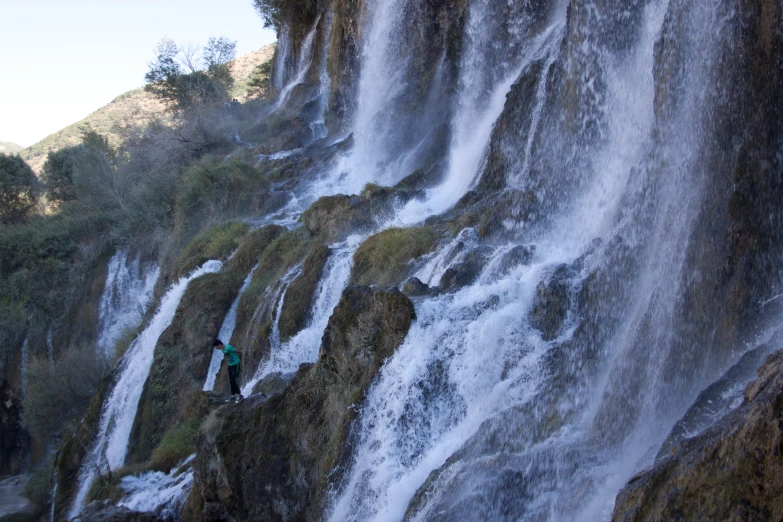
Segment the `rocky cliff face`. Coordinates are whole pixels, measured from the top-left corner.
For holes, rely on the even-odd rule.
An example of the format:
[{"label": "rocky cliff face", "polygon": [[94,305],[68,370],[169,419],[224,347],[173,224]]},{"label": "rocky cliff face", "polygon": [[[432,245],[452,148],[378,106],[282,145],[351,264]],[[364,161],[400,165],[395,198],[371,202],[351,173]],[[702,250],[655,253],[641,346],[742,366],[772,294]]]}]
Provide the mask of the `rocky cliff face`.
[{"label": "rocky cliff face", "polygon": [[317,364],[301,367],[289,385],[280,393],[271,397],[255,396],[237,405],[226,406],[212,413],[203,426],[197,441],[196,474],[196,495],[200,494],[203,505],[203,520],[320,520],[329,486],[340,479],[340,471],[347,463],[351,424],[356,415],[356,408],[384,360],[391,355],[407,334],[413,314],[413,306],[405,296],[395,291],[381,291],[364,287],[349,287],[344,293],[325,330]]},{"label": "rocky cliff face", "polygon": [[743,404],[699,435],[681,441],[660,457],[654,466],[637,474],[618,495],[612,521],[670,520],[735,520],[751,521],[776,520],[783,516],[783,503],[779,494],[783,487],[783,457],[782,453],[783,435],[783,352],[777,352],[769,357],[758,371],[758,379],[745,387]]}]

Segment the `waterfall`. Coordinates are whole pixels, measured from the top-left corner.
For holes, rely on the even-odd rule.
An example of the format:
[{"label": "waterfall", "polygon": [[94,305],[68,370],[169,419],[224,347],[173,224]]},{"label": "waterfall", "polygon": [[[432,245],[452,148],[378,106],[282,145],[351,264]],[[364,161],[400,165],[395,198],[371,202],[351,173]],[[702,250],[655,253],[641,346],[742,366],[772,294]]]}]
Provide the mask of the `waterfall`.
[{"label": "waterfall", "polygon": [[[664,374],[678,354],[673,334],[676,302],[680,299],[689,238],[704,191],[693,148],[700,146],[699,114],[704,112],[704,78],[695,66],[683,87],[687,102],[665,139],[654,142],[654,46],[660,35],[669,2],[661,0],[647,5],[634,51],[619,59],[601,55],[606,71],[606,145],[592,152],[591,171],[584,173],[585,191],[562,199],[568,202],[546,230],[530,231],[523,239],[535,246],[534,260],[503,272],[495,268],[516,242],[497,246],[478,280],[455,294],[432,297],[417,303],[417,317],[403,345],[384,365],[359,413],[357,436],[348,473],[334,491],[328,517],[333,521],[451,520],[458,518],[502,520],[605,520],[619,487],[651,460],[667,433],[701,389],[721,374],[683,367],[677,375]],[[490,130],[513,80],[531,60],[544,60],[543,75],[553,67],[564,31],[560,20],[536,38],[517,69],[493,91],[485,105],[472,103],[467,79],[463,81],[464,104],[456,118],[448,182],[431,193],[429,206],[406,208],[398,219],[412,223],[452,205],[471,184],[487,142]],[[554,340],[546,340],[527,318],[536,305],[537,289],[556,279],[559,266],[571,267],[564,291],[572,294],[608,265],[617,267],[630,256],[635,260],[628,305],[610,311],[619,317],[611,326],[599,324],[599,346],[578,337],[580,324],[589,320],[570,307]],[[530,127],[516,170],[507,174],[511,187],[525,187],[529,182],[533,139],[544,111],[546,81],[540,81],[536,93]],[[433,283],[447,267],[459,261],[457,242],[472,247],[468,230],[431,256],[417,274],[424,281]],[[699,28],[718,27],[727,19],[704,5]],[[704,29],[694,36],[695,49],[706,48],[717,31]],[[471,139],[461,139],[460,118],[473,122]],[[666,394],[672,380],[681,382],[682,397]],[[679,160],[653,164],[653,146],[663,158]],[[724,358],[717,367],[725,369],[733,360]],[[629,253],[614,250],[617,244],[627,245]]]},{"label": "waterfall", "polygon": [[[303,363],[317,361],[322,336],[332,312],[337,305],[350,276],[353,254],[363,238],[362,236],[351,236],[346,242],[332,246],[332,252],[324,268],[324,273],[317,289],[309,323],[298,333],[281,345],[279,341],[279,330],[272,334],[273,340],[269,359],[261,363],[253,378],[245,385],[242,391],[243,395],[249,395],[256,384],[268,374],[276,372],[286,373],[294,371]],[[277,320],[280,314],[278,309],[273,326],[277,329]],[[284,298],[280,297],[280,307]]]},{"label": "waterfall", "polygon": [[313,134],[313,140],[324,139],[328,134],[328,130],[325,123],[325,118],[328,107],[328,101],[331,88],[331,80],[328,70],[328,63],[331,33],[334,15],[332,8],[326,12],[325,23],[325,28],[323,40],[321,44],[321,61],[319,65],[319,86],[317,116],[315,120],[309,124]]},{"label": "waterfall", "polygon": [[[236,298],[232,304],[224,320],[218,335],[218,339],[220,339],[226,343],[230,343],[236,324],[236,315],[240,299],[250,285],[254,273],[258,266],[257,264],[250,272],[244,281]],[[211,362],[205,382],[203,387],[203,391],[213,391],[217,374],[224,356],[219,350],[213,350]]]},{"label": "waterfall", "polygon": [[213,260],[207,262],[201,267],[172,285],[161,300],[158,310],[148,325],[132,343],[120,364],[118,380],[111,393],[105,401],[94,446],[83,462],[79,476],[79,488],[68,517],[73,518],[81,512],[91,485],[96,476],[96,469],[116,470],[124,465],[131,430],[142,391],[153,361],[154,351],[159,336],[171,324],[180,301],[189,283],[202,275],[219,271],[222,266],[222,262]]},{"label": "waterfall", "polygon": [[295,75],[282,89],[272,112],[275,112],[285,105],[289,98],[293,89],[303,83],[312,65],[313,57],[314,40],[320,18],[320,14],[303,41],[297,61],[297,67]]},{"label": "waterfall", "polygon": [[140,324],[152,300],[154,287],[160,271],[157,266],[141,264],[140,255],[130,260],[127,250],[118,250],[108,262],[106,282],[99,306],[99,330],[98,345],[107,356],[112,356],[117,342],[121,336],[130,330],[135,330]]},{"label": "waterfall", "polygon": [[[564,6],[556,11],[555,18],[545,30],[529,40],[516,60],[497,62],[497,51],[493,41],[498,21],[493,19],[491,9],[491,0],[481,0],[470,4],[470,10],[467,31],[468,47],[464,53],[460,70],[458,106],[452,124],[453,134],[448,157],[448,171],[442,185],[428,191],[426,200],[412,200],[399,215],[398,220],[404,224],[416,223],[431,215],[441,213],[455,204],[475,182],[494,127],[504,108],[507,96],[512,86],[536,60],[546,59],[546,66],[541,73],[539,98],[536,105],[536,113],[540,115],[544,100],[546,81],[549,70],[556,59],[563,38],[565,13]],[[528,16],[522,15],[512,26],[529,23]],[[533,128],[530,133],[530,144],[535,133]]]},{"label": "waterfall", "polygon": [[280,92],[284,88],[287,75],[287,63],[289,59],[291,48],[291,44],[290,31],[288,25],[283,25],[280,29],[278,35],[276,60],[272,82],[272,86]]}]

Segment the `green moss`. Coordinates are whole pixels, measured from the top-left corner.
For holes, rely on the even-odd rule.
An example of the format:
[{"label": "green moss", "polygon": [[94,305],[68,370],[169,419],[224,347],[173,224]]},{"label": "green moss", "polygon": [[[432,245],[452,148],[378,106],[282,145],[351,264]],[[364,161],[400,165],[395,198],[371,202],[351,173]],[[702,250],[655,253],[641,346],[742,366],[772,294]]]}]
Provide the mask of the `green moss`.
[{"label": "green moss", "polygon": [[247,224],[236,222],[229,222],[212,228],[194,238],[187,246],[175,264],[174,273],[176,278],[184,277],[210,259],[225,259],[239,247],[240,239],[248,233],[249,228]]},{"label": "green moss", "polygon": [[390,228],[370,237],[359,247],[354,255],[354,265],[350,281],[355,284],[386,286],[398,284],[405,276],[408,262],[434,250],[437,240],[437,235],[431,229],[422,227],[412,228]]},{"label": "green moss", "polygon": [[150,461],[149,468],[156,471],[168,472],[172,469],[180,462],[190,455],[195,452],[195,437],[198,431],[200,420],[196,418],[187,421],[165,433],[160,442],[153,452]]},{"label": "green moss", "polygon": [[254,231],[244,240],[229,264],[229,269],[236,272],[246,274],[253,268],[258,261],[260,256],[269,245],[273,241],[282,234],[286,230],[284,228],[276,225],[270,225]]}]

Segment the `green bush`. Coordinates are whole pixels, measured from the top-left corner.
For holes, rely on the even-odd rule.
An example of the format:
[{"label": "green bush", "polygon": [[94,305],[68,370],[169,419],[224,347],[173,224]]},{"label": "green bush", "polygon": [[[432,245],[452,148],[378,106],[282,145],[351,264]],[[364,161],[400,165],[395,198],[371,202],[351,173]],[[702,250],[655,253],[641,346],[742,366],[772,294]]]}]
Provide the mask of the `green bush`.
[{"label": "green bush", "polygon": [[365,285],[374,284],[382,287],[399,284],[405,275],[410,261],[432,251],[436,244],[437,236],[432,230],[422,227],[412,228],[390,228],[372,236],[363,242],[354,255],[354,265],[351,276],[351,283]]}]

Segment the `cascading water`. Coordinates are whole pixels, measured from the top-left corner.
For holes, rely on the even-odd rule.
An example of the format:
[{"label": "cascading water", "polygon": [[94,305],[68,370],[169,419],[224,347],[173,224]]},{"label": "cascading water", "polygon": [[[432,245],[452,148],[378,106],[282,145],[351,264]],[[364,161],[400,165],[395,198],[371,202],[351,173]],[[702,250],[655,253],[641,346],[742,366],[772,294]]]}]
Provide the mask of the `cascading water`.
[{"label": "cascading water", "polygon": [[[244,281],[236,298],[232,304],[224,320],[218,335],[218,339],[221,339],[225,343],[229,343],[236,326],[236,315],[240,299],[250,285],[254,273],[258,266],[257,264],[250,272]],[[217,350],[213,350],[212,358],[206,379],[203,387],[203,391],[213,391],[217,375],[223,358],[223,354]]]},{"label": "cascading water", "polygon": [[120,485],[125,494],[121,499],[118,504],[134,511],[141,512],[155,513],[165,519],[177,519],[192,487],[194,477],[192,470],[182,471],[182,468],[189,465],[195,455],[191,456],[167,474],[162,472],[147,472],[137,476],[128,476],[121,479]]},{"label": "cascading water", "polygon": [[295,75],[282,89],[272,112],[277,111],[286,104],[294,88],[304,83],[306,77],[312,65],[313,59],[314,41],[318,24],[320,20],[319,16],[308,33],[303,41],[297,61],[297,66]]},{"label": "cascading water", "polygon": [[141,263],[140,256],[129,259],[127,250],[118,250],[109,261],[105,286],[99,305],[99,332],[98,345],[108,357],[112,355],[117,341],[125,332],[136,329],[141,323],[143,317],[152,300],[154,287],[160,271],[158,267]]},{"label": "cascading water", "polygon": [[[387,362],[370,390],[360,414],[351,468],[331,499],[330,520],[451,520],[461,518],[496,520],[594,520],[608,517],[617,491],[639,467],[649,463],[666,434],[704,386],[721,374],[678,368],[680,374],[665,374],[678,348],[672,335],[676,304],[680,298],[689,237],[702,195],[702,182],[693,151],[701,145],[698,114],[704,112],[703,78],[695,66],[683,88],[689,97],[669,139],[654,141],[654,44],[659,37],[669,1],[663,0],[647,4],[635,50],[624,58],[601,57],[606,67],[606,146],[592,154],[593,171],[584,173],[587,190],[578,196],[554,194],[567,202],[559,215],[549,216],[550,228],[519,237],[536,248],[534,258],[509,270],[498,270],[515,243],[495,248],[477,282],[457,293],[427,299],[417,304],[417,319],[400,349]],[[617,283],[634,290],[612,296],[622,308],[610,310],[617,320],[608,325],[592,325],[572,307],[577,292],[608,265],[637,267]],[[528,318],[535,312],[539,288],[558,284],[571,303],[554,338],[545,338]],[[432,284],[447,266],[459,260],[451,243],[420,269],[418,277]],[[511,187],[528,186],[533,139],[529,133],[516,169],[506,173]],[[537,59],[545,59],[544,75],[555,61],[563,28],[554,25],[552,36],[542,33]],[[401,218],[403,222],[417,221],[436,209],[443,210],[466,190],[479,165],[475,159],[455,195],[443,204]],[[719,27],[728,17],[705,5],[698,27]],[[546,82],[539,83],[530,133],[535,133],[544,108]],[[460,141],[458,129],[451,151],[452,160],[476,144],[473,140]],[[695,49],[709,49],[714,29],[694,35]],[[597,345],[581,336],[590,328],[598,329]],[[666,393],[673,380],[684,394],[673,398]],[[651,163],[656,154],[678,162]],[[666,175],[648,173],[656,168],[665,168]],[[724,359],[718,367],[726,369],[733,359]]]},{"label": "cascading water", "polygon": [[328,100],[331,87],[331,80],[328,70],[328,56],[330,45],[331,32],[334,16],[334,14],[331,8],[325,15],[324,23],[326,28],[321,45],[321,58],[319,66],[319,82],[318,103],[316,119],[310,123],[310,127],[313,134],[313,141],[324,138],[328,136],[328,130],[325,123],[325,118],[328,105]]},{"label": "cascading water", "polygon": [[272,78],[272,86],[280,92],[286,84],[287,72],[288,63],[291,49],[291,44],[290,31],[287,25],[283,25],[278,32],[278,38],[276,52],[276,59],[273,77]]},{"label": "cascading water", "polygon": [[[276,372],[286,373],[294,371],[303,363],[317,361],[322,335],[331,314],[337,304],[350,276],[353,255],[363,236],[351,236],[346,242],[332,247],[333,251],[324,269],[324,273],[317,290],[310,321],[305,328],[281,345],[279,341],[279,330],[272,342],[270,357],[260,365],[253,378],[247,382],[242,391],[243,395],[249,395],[257,383],[267,375]],[[280,311],[278,310],[273,324],[276,330]],[[283,297],[279,299],[282,306]]]},{"label": "cascading water", "polygon": [[201,267],[172,285],[161,300],[158,310],[146,328],[132,343],[120,364],[119,377],[111,393],[104,403],[95,444],[83,463],[79,477],[79,488],[69,513],[69,518],[77,517],[83,508],[91,485],[96,476],[96,469],[116,470],[124,465],[131,430],[141,394],[152,364],[156,343],[162,332],[171,324],[180,301],[189,283],[202,275],[219,271],[223,262],[213,260],[206,263]]}]

